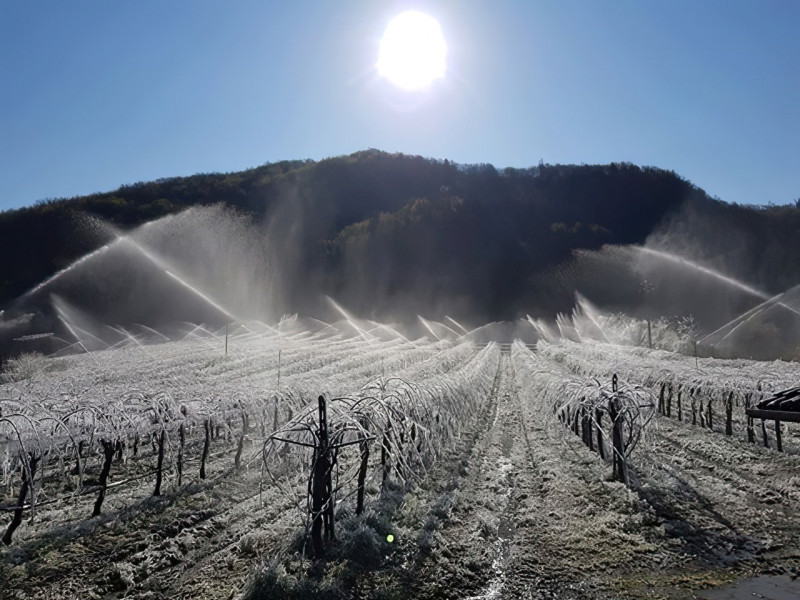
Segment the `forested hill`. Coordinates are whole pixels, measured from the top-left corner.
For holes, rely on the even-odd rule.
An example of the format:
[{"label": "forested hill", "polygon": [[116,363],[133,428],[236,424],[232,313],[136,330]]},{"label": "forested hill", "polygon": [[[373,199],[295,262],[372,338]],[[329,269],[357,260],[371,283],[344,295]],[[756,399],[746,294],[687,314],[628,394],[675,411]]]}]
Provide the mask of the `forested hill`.
[{"label": "forested hill", "polygon": [[194,175],[123,186],[112,192],[44,202],[28,208],[0,213],[0,308],[32,286],[108,240],[86,225],[80,214],[94,214],[124,230],[195,205],[222,203],[249,214],[263,227],[264,241],[277,255],[285,309],[312,311],[321,294],[330,294],[361,314],[382,316],[400,307],[411,313],[428,313],[439,304],[460,307],[489,319],[511,318],[526,312],[563,309],[562,300],[537,287],[535,277],[568,259],[574,249],[596,249],[605,244],[643,243],[658,226],[685,216],[687,208],[708,218],[694,236],[708,236],[707,223],[730,224],[747,232],[754,265],[762,248],[770,247],[770,260],[782,261],[771,275],[776,286],[797,277],[799,255],[800,211],[794,206],[763,208],[736,207],[709,198],[705,193],[671,171],[623,163],[595,166],[549,165],[499,171],[490,165],[460,165],[449,162],[371,150],[320,161],[285,161],[235,173]]}]

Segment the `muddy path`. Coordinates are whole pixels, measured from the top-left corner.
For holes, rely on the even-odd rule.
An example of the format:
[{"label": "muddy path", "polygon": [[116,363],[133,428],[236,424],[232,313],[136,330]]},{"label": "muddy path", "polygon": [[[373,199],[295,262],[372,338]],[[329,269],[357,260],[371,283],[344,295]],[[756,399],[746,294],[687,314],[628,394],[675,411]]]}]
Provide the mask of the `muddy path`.
[{"label": "muddy path", "polygon": [[411,538],[385,568],[401,573],[398,597],[433,598],[695,598],[699,590],[758,573],[796,574],[800,563],[800,495],[800,462],[797,457],[783,455],[668,419],[660,420],[632,465],[632,490],[610,479],[611,467],[559,426],[541,417],[541,407],[518,386],[510,357],[503,356],[492,395],[474,429],[421,487],[408,496],[397,516],[398,528]]},{"label": "muddy path", "polygon": [[[598,549],[601,535],[590,530],[603,528],[609,512],[622,511],[626,517],[635,518],[627,492],[619,484],[603,482],[602,468],[590,457],[579,457],[559,440],[552,439],[552,432],[541,426],[518,392],[511,360],[503,355],[493,391],[474,430],[462,438],[461,447],[439,465],[426,483],[408,497],[397,517],[398,526],[417,540],[409,540],[400,560],[396,555],[393,566],[401,573],[408,598],[514,598],[518,597],[605,598],[603,581],[598,579],[612,559]],[[644,540],[633,538],[619,551],[633,555],[649,547]],[[597,515],[597,525],[585,522],[592,515]],[[591,565],[594,574],[587,578],[586,565]],[[605,487],[613,488],[611,494],[604,494]]]}]

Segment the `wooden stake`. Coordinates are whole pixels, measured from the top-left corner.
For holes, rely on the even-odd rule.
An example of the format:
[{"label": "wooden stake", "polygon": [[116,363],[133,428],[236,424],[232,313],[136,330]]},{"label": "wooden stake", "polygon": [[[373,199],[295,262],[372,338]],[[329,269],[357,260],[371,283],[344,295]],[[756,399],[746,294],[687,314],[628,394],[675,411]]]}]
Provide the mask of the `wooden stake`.
[{"label": "wooden stake", "polygon": [[333,462],[329,446],[326,401],[322,394],[318,397],[319,409],[319,418],[318,443],[315,453],[311,485],[312,507],[312,522],[311,535],[315,556],[320,557],[324,556],[323,528],[324,526],[325,541],[331,541],[335,539],[334,530],[334,519],[332,489],[332,472]]},{"label": "wooden stake", "polygon": [[732,423],[733,401],[733,392],[731,391],[728,396],[725,407],[726,413],[726,426],[725,433],[728,437],[732,435]]},{"label": "wooden stake", "polygon": [[[23,506],[30,487],[32,489],[36,471],[40,458],[33,455],[29,454],[28,466],[23,465],[22,470],[22,481],[15,511],[11,521],[8,526],[3,536],[2,541],[3,545],[11,545],[13,533],[22,522]],[[30,471],[30,481],[28,477]]]},{"label": "wooden stake", "polygon": [[597,424],[597,445],[599,454],[601,459],[605,459],[605,455],[603,439],[602,424],[602,411],[599,409],[595,409],[595,420]]},{"label": "wooden stake", "polygon": [[200,474],[200,479],[206,479],[206,474],[205,465],[209,450],[210,440],[212,432],[212,426],[209,419],[204,419],[204,426],[205,436],[203,449],[201,457]]},{"label": "wooden stake", "polygon": [[183,451],[185,440],[184,423],[181,423],[179,430],[179,445],[177,459],[177,477],[178,475],[177,484],[180,487],[182,484],[182,473]]},{"label": "wooden stake", "polygon": [[161,496],[162,471],[164,452],[165,430],[162,428],[159,438],[157,464],[156,479],[156,483],[153,496]]},{"label": "wooden stake", "polygon": [[243,448],[244,439],[247,427],[247,423],[246,414],[242,413],[242,430],[239,439],[236,452],[235,459],[235,468],[237,472],[240,470],[240,461]]},{"label": "wooden stake", "polygon": [[608,411],[612,421],[612,439],[613,455],[612,459],[614,479],[622,482],[627,485],[627,473],[624,458],[622,419],[619,410],[619,401],[616,397],[609,400],[608,407]]},{"label": "wooden stake", "polygon": [[713,431],[712,412],[712,399],[709,399],[708,403],[707,404],[707,424],[709,429]]},{"label": "wooden stake", "polygon": [[103,447],[104,457],[104,461],[100,476],[100,490],[93,511],[92,516],[100,516],[102,504],[105,496],[107,485],[107,480],[110,472],[111,464],[113,459],[115,447],[113,443],[102,438],[100,441]]},{"label": "wooden stake", "polygon": [[672,403],[673,391],[671,386],[670,385],[669,392],[667,397],[666,406],[666,415],[667,417],[671,417],[671,411]]},{"label": "wooden stake", "polygon": [[[364,507],[365,484],[365,480],[367,472],[369,455],[369,450],[368,441],[365,439],[360,445],[361,460],[358,477],[357,500],[356,514],[358,515],[362,514]],[[361,418],[361,425],[366,431],[366,418]]]}]

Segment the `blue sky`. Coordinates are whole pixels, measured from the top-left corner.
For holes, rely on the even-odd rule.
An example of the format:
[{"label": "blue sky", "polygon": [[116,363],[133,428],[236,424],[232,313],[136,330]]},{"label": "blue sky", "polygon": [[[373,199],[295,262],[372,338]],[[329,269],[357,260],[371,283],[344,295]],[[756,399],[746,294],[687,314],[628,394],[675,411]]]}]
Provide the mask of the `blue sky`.
[{"label": "blue sky", "polygon": [[[795,0],[597,1],[593,0],[393,2],[389,1],[289,2],[246,1],[16,2],[0,2],[0,210],[32,204],[38,200],[111,190],[122,184],[201,172],[234,171],[284,159],[329,157],[374,148],[473,163],[526,167],[542,162],[588,164],[625,161],[671,169],[724,201],[752,204],[786,204],[800,198],[800,34],[800,3]],[[410,7],[438,18],[448,46],[447,76],[424,92],[404,93],[376,75],[379,39],[391,17]]]}]

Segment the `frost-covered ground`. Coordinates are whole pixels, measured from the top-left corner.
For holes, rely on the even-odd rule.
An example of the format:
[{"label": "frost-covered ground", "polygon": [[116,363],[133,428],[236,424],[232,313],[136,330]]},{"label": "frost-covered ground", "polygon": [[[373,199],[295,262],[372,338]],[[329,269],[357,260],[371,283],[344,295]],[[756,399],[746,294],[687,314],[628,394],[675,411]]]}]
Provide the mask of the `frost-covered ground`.
[{"label": "frost-covered ground", "polygon": [[[280,335],[232,335],[225,356],[223,338],[211,337],[52,359],[26,359],[17,364],[0,387],[0,406],[7,421],[0,423],[0,460],[3,464],[0,506],[14,506],[20,483],[19,444],[47,456],[44,475],[37,474],[37,505],[32,522],[29,509],[10,546],[0,549],[0,598],[229,598],[250,593],[251,597],[512,598],[692,598],[698,590],[757,573],[797,573],[800,557],[800,424],[783,424],[784,454],[769,448],[746,442],[744,400],[799,383],[800,371],[795,363],[699,360],[666,352],[599,344],[541,344],[535,351],[518,344],[502,353],[497,346],[355,335],[348,337],[299,329]],[[365,515],[355,517],[353,489],[343,486],[337,507],[338,540],[324,562],[301,557],[304,517],[297,505],[305,490],[304,451],[283,448],[268,478],[262,469],[261,450],[267,435],[300,419],[319,396],[361,398],[364,406],[377,394],[405,396],[393,426],[414,421],[416,455],[392,469],[383,487],[380,442],[371,441]],[[693,423],[686,395],[680,421],[673,403],[671,416],[656,415],[631,458],[631,489],[610,479],[611,467],[561,424],[553,408],[565,400],[563,381],[607,380],[615,373],[626,382],[644,385],[657,396],[663,382],[691,392],[696,401],[711,402],[715,419],[710,429]],[[102,458],[97,441],[104,436],[126,440],[121,457],[114,460],[101,516],[91,517]],[[162,496],[153,497],[157,456],[154,433],[163,429],[168,435]],[[205,480],[198,475],[206,418],[221,429],[211,439]],[[77,437],[85,437],[83,485],[90,493],[76,494],[75,449]],[[734,391],[733,436],[724,435],[724,401]],[[177,484],[178,428],[183,423],[185,436],[181,485]],[[339,458],[342,482],[358,454],[343,452]],[[233,468],[239,438],[244,441],[240,470]],[[240,423],[243,412],[249,415],[249,429]]]}]

